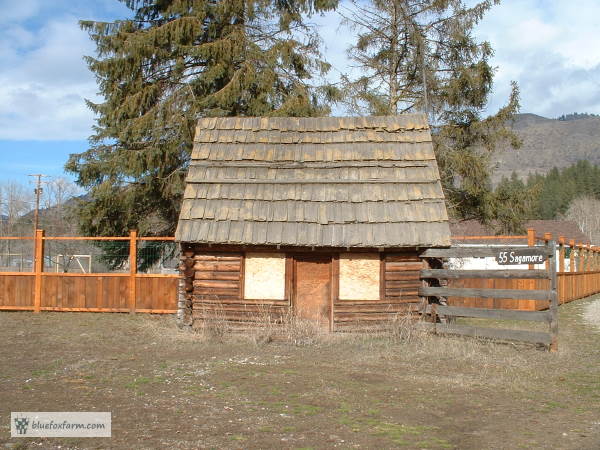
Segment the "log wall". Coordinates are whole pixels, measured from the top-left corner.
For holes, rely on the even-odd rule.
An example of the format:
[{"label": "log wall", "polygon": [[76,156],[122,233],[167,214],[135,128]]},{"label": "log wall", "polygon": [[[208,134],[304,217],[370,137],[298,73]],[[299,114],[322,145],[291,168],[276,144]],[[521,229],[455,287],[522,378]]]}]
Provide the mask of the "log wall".
[{"label": "log wall", "polygon": [[[222,320],[239,323],[284,322],[293,313],[293,283],[291,279],[291,267],[295,252],[290,250],[286,251],[286,283],[285,298],[277,300],[244,299],[244,251],[233,248],[229,251],[221,248],[216,252],[204,247],[183,244],[181,268],[184,278],[181,296],[184,307],[181,315],[185,324],[200,328],[205,320]],[[416,313],[420,299],[418,295],[422,265],[416,250],[399,253],[382,254],[379,267],[380,291],[380,298],[376,300],[339,300],[339,251],[329,251],[319,248],[319,253],[330,253],[332,258],[332,302],[333,310],[330,315],[330,329],[335,330],[343,330],[359,323],[366,324],[375,324],[392,320],[400,314],[403,315],[411,311]],[[275,251],[266,247],[263,251]],[[248,249],[253,252],[258,250]]]}]

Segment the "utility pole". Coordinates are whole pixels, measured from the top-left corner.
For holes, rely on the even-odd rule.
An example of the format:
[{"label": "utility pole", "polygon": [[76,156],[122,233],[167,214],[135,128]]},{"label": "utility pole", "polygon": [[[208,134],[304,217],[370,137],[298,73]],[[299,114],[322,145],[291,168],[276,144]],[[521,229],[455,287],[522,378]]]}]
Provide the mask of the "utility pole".
[{"label": "utility pole", "polygon": [[36,185],[34,192],[36,196],[36,204],[34,212],[34,235],[39,226],[39,214],[40,198],[44,188],[41,187],[42,181],[40,180],[44,177],[47,177],[47,175],[39,174],[30,174],[28,176],[37,178]]}]

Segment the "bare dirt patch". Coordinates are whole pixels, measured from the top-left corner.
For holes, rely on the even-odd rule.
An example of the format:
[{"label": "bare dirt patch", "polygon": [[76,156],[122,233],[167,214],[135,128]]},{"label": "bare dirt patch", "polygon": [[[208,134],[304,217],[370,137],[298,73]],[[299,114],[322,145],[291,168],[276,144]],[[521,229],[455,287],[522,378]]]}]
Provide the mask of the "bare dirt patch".
[{"label": "bare dirt patch", "polygon": [[[284,342],[219,335],[211,340],[176,328],[173,318],[143,315],[64,313],[0,313],[0,443],[19,448],[245,448],[455,448],[460,449],[509,448],[598,449],[600,438],[600,335],[583,320],[582,313],[592,300],[563,305],[560,312],[560,353],[552,354],[529,347],[414,334],[340,336],[300,339]],[[112,411],[114,436],[109,439],[9,439],[9,411],[94,411]]]},{"label": "bare dirt patch", "polygon": [[582,316],[585,322],[593,326],[600,332],[600,298],[590,301],[583,307]]}]

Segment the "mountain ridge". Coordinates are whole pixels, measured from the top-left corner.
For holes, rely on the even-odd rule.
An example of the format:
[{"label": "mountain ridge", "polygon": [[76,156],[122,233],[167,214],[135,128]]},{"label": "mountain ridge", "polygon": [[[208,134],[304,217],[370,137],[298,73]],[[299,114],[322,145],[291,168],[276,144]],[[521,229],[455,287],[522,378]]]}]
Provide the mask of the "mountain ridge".
[{"label": "mountain ridge", "polygon": [[567,120],[552,119],[530,113],[515,114],[515,119],[511,127],[521,139],[523,143],[522,147],[517,150],[506,148],[498,150],[492,159],[495,168],[492,178],[495,184],[504,176],[509,177],[514,170],[523,180],[530,174],[538,173],[545,174],[554,167],[560,168],[569,166],[580,160],[587,160],[593,164],[600,165],[600,117],[590,116]]}]

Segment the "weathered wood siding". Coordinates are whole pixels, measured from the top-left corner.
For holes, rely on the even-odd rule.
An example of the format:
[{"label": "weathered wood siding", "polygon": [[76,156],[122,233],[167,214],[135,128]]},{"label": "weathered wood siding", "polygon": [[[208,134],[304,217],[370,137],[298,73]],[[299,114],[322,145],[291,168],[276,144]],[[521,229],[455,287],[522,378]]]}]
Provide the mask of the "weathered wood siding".
[{"label": "weathered wood siding", "polygon": [[11,275],[4,275],[0,274],[0,309],[12,309],[16,310],[23,309],[33,309],[34,275],[15,274]]},{"label": "weathered wood siding", "polygon": [[[293,301],[291,263],[298,252],[286,251],[286,283],[285,300],[244,299],[244,251],[210,251],[190,245],[184,247],[181,268],[185,278],[183,296],[185,300],[184,323],[201,326],[204,320],[223,320],[240,323],[280,322],[285,320],[291,313]],[[318,253],[330,255],[332,259],[332,301],[333,308],[330,318],[332,330],[340,330],[359,324],[374,324],[392,320],[400,314],[417,311],[420,300],[418,293],[422,264],[415,250],[399,253],[382,254],[379,267],[380,299],[348,300],[339,300],[339,251],[328,252],[321,249]]]},{"label": "weathered wood siding", "polygon": [[335,297],[334,304],[334,330],[340,330],[346,327],[351,327],[359,323],[370,324],[386,322],[404,314],[417,311],[420,300],[418,296],[418,289],[420,285],[420,271],[423,267],[416,251],[409,251],[401,253],[388,253],[381,255],[380,280],[381,287],[379,300],[341,300]]},{"label": "weathered wood siding", "polygon": [[235,322],[245,322],[280,321],[282,316],[289,310],[289,300],[245,300],[243,291],[244,281],[244,257],[242,252],[209,252],[202,250],[194,250],[193,255],[193,279],[191,283],[192,290],[187,303],[189,310],[184,313],[194,326],[202,326],[202,320],[225,320]]}]

